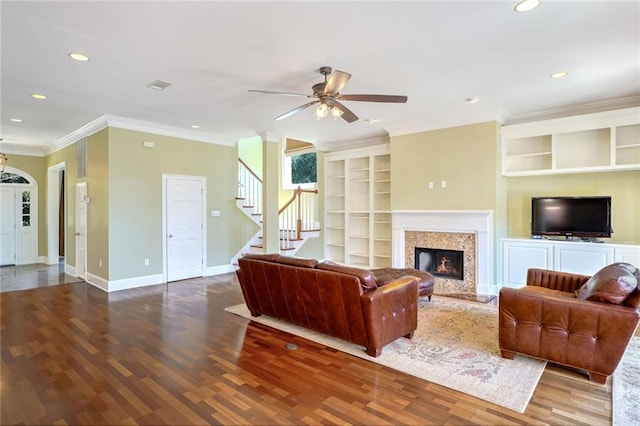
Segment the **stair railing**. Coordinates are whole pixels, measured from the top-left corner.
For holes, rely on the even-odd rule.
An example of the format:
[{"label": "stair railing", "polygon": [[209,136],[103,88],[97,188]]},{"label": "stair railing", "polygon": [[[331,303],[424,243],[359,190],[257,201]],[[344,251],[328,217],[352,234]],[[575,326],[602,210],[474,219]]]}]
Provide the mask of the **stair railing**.
[{"label": "stair railing", "polygon": [[238,159],[239,163],[238,172],[238,198],[244,198],[244,202],[246,206],[252,206],[252,210],[253,214],[262,214],[262,185],[263,187],[262,179],[255,174],[251,169],[242,159]]},{"label": "stair railing", "polygon": [[281,248],[288,248],[292,247],[292,240],[301,240],[303,231],[317,230],[318,226],[316,221],[317,213],[317,197],[309,196],[303,196],[303,194],[318,194],[318,190],[303,189],[299,186],[294,191],[290,200],[279,209],[279,224],[281,244]]}]

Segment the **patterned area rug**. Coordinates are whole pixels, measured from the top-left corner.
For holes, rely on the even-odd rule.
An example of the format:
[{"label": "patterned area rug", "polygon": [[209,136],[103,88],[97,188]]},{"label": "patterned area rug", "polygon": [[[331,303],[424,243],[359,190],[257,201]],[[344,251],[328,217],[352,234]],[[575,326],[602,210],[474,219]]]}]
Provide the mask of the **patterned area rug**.
[{"label": "patterned area rug", "polygon": [[613,426],[619,426],[640,425],[640,337],[634,337],[629,344],[621,361],[613,375],[612,395]]},{"label": "patterned area rug", "polygon": [[501,359],[498,343],[498,324],[497,307],[478,303],[435,296],[431,303],[424,298],[419,299],[419,310],[418,327],[412,340],[401,338],[386,346],[378,358],[367,356],[362,347],[265,316],[253,318],[244,304],[228,307],[227,311],[295,335],[299,336],[432,382],[523,413],[546,365],[544,361],[517,355],[514,360]]}]

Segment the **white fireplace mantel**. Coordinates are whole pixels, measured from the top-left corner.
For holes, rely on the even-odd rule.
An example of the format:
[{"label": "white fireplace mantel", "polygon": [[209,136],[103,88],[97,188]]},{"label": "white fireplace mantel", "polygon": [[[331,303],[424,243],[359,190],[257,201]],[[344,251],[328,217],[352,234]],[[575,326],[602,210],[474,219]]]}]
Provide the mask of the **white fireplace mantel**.
[{"label": "white fireplace mantel", "polygon": [[494,246],[493,211],[489,210],[394,210],[392,214],[392,266],[401,268],[405,267],[405,231],[476,233],[476,273],[477,281],[476,285],[478,293],[497,295],[498,287],[495,283],[494,272]]}]

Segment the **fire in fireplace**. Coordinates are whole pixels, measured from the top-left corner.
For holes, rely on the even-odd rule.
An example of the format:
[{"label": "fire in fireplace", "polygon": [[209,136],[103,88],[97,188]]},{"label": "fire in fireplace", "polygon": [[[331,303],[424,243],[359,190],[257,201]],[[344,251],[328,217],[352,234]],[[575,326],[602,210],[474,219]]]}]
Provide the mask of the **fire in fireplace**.
[{"label": "fire in fireplace", "polygon": [[463,266],[464,252],[456,250],[448,250],[429,248],[415,247],[415,268],[419,270],[426,271],[436,276],[457,280],[464,280],[464,271]]}]

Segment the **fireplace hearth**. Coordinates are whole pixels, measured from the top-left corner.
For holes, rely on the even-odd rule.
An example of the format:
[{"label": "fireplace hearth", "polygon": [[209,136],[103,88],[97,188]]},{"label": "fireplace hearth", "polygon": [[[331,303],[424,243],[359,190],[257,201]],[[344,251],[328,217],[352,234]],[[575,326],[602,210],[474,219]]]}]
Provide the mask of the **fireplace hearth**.
[{"label": "fireplace hearth", "polygon": [[453,250],[433,248],[415,247],[415,268],[419,270],[428,272],[435,276],[455,280],[464,280],[464,252],[459,250]]}]

